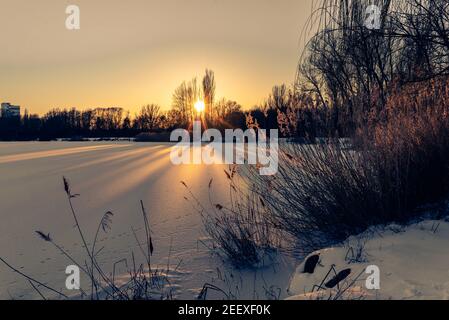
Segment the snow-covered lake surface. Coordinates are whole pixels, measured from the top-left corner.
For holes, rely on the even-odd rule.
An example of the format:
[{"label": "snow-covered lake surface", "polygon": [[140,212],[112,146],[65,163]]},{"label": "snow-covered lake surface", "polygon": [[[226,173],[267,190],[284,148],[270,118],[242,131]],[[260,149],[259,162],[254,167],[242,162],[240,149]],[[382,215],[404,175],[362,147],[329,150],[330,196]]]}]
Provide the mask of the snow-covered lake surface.
[{"label": "snow-covered lake surface", "polygon": [[[132,251],[137,257],[140,251],[131,230],[132,226],[142,235],[142,219],[139,200],[144,202],[150,217],[155,249],[153,263],[166,267],[169,260],[172,270],[179,267],[169,275],[177,298],[184,299],[195,298],[205,282],[214,284],[228,291],[232,291],[238,298],[265,299],[267,290],[280,293],[280,298],[286,297],[289,277],[295,266],[289,261],[282,259],[275,265],[262,270],[240,272],[231,268],[218,258],[211,255],[201,242],[206,241],[199,215],[184,198],[188,194],[179,181],[185,181],[201,202],[208,203],[208,182],[213,178],[213,197],[215,203],[227,203],[228,186],[223,171],[225,167],[220,165],[208,166],[175,166],[170,163],[170,144],[138,144],[130,142],[24,142],[0,143],[0,256],[23,272],[64,292],[66,275],[65,270],[71,263],[48,243],[37,238],[35,231],[40,230],[51,235],[54,240],[77,258],[84,257],[79,237],[75,229],[62,183],[63,175],[70,180],[72,192],[81,194],[73,202],[85,233],[91,241],[101,218],[106,211],[114,212],[111,232],[101,238],[100,246],[105,246],[98,261],[109,271],[115,262],[125,258],[130,261]],[[0,264],[0,299],[25,299],[38,297],[27,281],[4,266]],[[217,278],[229,278],[225,282]]]}]

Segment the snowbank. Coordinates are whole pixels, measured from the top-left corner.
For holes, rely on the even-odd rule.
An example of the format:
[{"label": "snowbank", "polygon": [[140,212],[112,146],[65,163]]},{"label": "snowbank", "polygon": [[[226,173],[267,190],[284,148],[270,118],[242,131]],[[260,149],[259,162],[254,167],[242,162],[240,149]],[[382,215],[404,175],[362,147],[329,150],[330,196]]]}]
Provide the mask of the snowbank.
[{"label": "snowbank", "polygon": [[[439,299],[437,300],[449,299],[449,223],[445,221],[433,221],[429,220],[406,227],[401,227],[392,225],[381,231],[373,229],[359,236],[348,239],[342,246],[319,251],[312,254],[299,266],[292,277],[288,291],[292,300],[323,299],[387,299],[400,300],[405,299],[416,300]],[[329,283],[338,273],[342,277],[349,268],[351,273],[336,286],[330,290],[326,285],[331,286],[336,283]],[[380,289],[373,289],[376,284],[376,265],[379,269]],[[331,269],[334,264],[335,272]],[[321,285],[322,289],[315,287]]]}]

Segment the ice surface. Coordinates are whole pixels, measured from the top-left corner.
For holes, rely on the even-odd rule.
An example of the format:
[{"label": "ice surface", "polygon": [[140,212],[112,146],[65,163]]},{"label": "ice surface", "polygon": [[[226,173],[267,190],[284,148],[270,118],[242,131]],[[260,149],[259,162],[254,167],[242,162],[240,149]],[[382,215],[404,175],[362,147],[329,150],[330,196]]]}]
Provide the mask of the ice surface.
[{"label": "ice surface", "polygon": [[[280,292],[280,298],[285,296],[291,262],[280,261],[278,265],[256,272],[238,272],[216,257],[212,257],[199,240],[205,237],[199,215],[184,198],[186,191],[179,181],[185,181],[202,202],[208,203],[208,182],[213,178],[213,198],[218,203],[226,203],[228,187],[223,171],[225,166],[175,166],[171,164],[169,155],[171,145],[150,143],[140,144],[125,142],[20,142],[16,143],[0,143],[0,255],[22,271],[64,292],[65,268],[71,263],[50,245],[37,238],[35,231],[40,230],[47,233],[78,259],[84,258],[80,240],[75,229],[62,184],[62,175],[70,180],[72,192],[82,195],[73,201],[82,226],[91,242],[102,215],[109,210],[114,213],[112,228],[107,237],[103,236],[99,245],[105,247],[98,261],[109,271],[114,262],[124,258],[131,259],[131,250],[138,258],[139,250],[130,227],[135,227],[139,235],[143,235],[141,214],[139,201],[143,200],[149,214],[155,249],[153,263],[166,267],[169,259],[172,271],[179,263],[179,268],[170,275],[174,287],[177,291],[178,298],[189,299],[196,296],[205,282],[209,282],[234,292],[240,298],[266,298],[267,291]],[[0,264],[0,299],[15,299],[37,298],[36,294],[25,280]]]}]

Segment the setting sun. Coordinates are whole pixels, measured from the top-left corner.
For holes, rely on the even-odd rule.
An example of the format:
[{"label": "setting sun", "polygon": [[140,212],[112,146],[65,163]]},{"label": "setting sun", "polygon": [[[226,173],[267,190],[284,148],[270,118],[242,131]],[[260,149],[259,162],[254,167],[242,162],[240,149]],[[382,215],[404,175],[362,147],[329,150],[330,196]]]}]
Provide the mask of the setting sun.
[{"label": "setting sun", "polygon": [[195,104],[194,106],[195,110],[199,113],[203,113],[205,110],[205,105],[204,101],[200,100],[198,100]]}]

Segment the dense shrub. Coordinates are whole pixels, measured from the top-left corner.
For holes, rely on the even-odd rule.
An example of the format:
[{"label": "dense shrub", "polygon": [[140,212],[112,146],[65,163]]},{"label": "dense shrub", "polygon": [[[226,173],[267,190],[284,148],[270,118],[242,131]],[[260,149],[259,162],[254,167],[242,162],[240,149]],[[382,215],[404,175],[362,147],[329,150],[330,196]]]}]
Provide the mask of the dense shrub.
[{"label": "dense shrub", "polygon": [[239,177],[235,166],[231,166],[225,173],[229,182],[229,200],[228,204],[213,203],[212,179],[209,184],[210,202],[208,205],[199,202],[187,186],[191,196],[190,200],[194,200],[201,215],[203,220],[204,228],[211,241],[210,249],[230,262],[234,267],[241,269],[266,266],[272,262],[273,255],[276,253],[276,249],[280,247],[280,239],[278,235],[272,227],[269,217],[270,215],[269,210],[262,198],[256,193],[247,190],[250,190]]},{"label": "dense shrub", "polygon": [[449,91],[446,78],[397,88],[390,96],[385,111],[377,113],[372,111],[368,127],[359,130],[354,143],[350,144],[337,140],[329,140],[326,144],[310,145],[286,144],[281,149],[279,174],[274,177],[260,177],[256,172],[249,177],[257,184],[256,190],[270,206],[273,224],[296,238],[304,250],[308,251],[343,240],[349,236],[363,231],[372,225],[385,224],[392,222],[406,223],[419,215],[421,207],[431,203],[438,203],[446,198],[449,192]]}]

